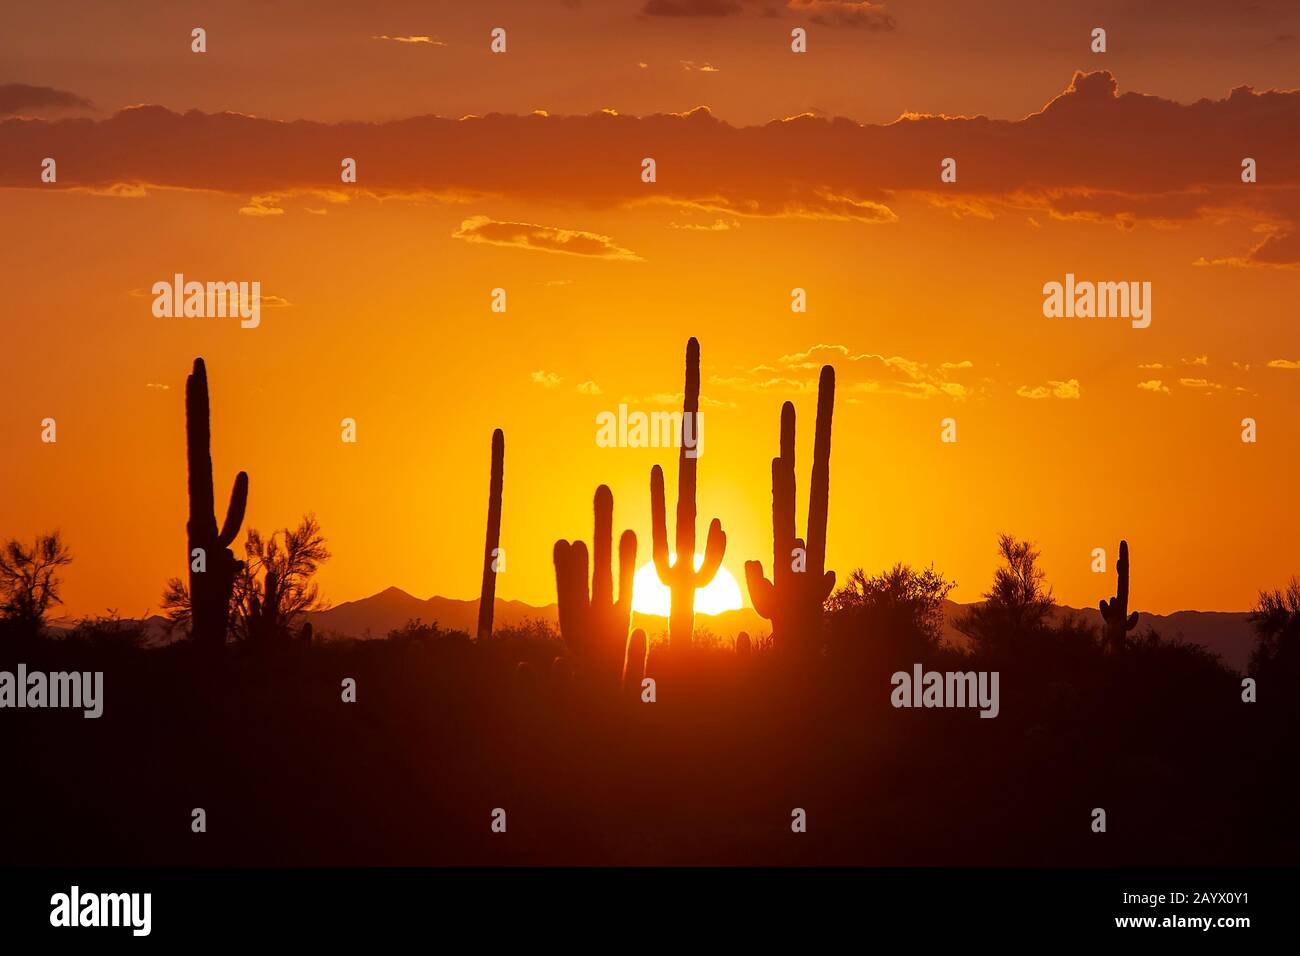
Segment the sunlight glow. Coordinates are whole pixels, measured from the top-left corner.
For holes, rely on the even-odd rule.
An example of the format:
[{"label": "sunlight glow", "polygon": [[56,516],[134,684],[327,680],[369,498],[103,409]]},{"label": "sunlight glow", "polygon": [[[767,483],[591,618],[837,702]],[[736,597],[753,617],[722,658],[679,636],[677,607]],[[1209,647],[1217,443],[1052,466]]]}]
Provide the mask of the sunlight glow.
[{"label": "sunlight glow", "polygon": [[[720,567],[712,582],[695,593],[695,609],[696,613],[713,614],[741,608],[743,604],[741,590],[736,580],[725,567]],[[670,590],[660,582],[652,562],[639,569],[634,576],[633,610],[640,613],[664,616],[668,616],[670,608]],[[696,554],[694,564],[697,569],[703,564],[703,554]],[[669,560],[676,561],[676,554],[671,554]]]}]

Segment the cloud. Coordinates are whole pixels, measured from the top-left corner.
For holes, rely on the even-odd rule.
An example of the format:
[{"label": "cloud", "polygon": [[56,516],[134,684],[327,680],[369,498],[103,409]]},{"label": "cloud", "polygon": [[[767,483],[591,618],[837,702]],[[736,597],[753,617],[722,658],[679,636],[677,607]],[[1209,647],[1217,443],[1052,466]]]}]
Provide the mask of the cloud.
[{"label": "cloud", "polygon": [[736,370],[735,374],[710,376],[710,383],[723,387],[747,391],[771,391],[798,394],[816,394],[820,368],[828,363],[836,367],[838,388],[843,392],[923,398],[942,397],[961,401],[975,394],[974,386],[954,379],[951,373],[969,371],[974,365],[968,360],[944,362],[937,365],[900,356],[887,356],[871,353],[856,353],[845,345],[820,343],[804,351],[782,355],[774,363]]},{"label": "cloud", "polygon": [[1300,369],[1300,360],[1274,359],[1267,362],[1267,367],[1279,369],[1295,370]]},{"label": "cloud", "polygon": [[93,108],[91,101],[76,94],[50,87],[11,83],[13,84],[0,84],[0,116],[8,116],[78,108],[89,109]]},{"label": "cloud", "polygon": [[[896,23],[892,15],[887,12],[885,4],[868,0],[785,0],[785,10],[796,17],[822,26],[839,26],[877,31],[890,31],[895,29]],[[781,10],[777,0],[646,0],[641,11],[646,16],[677,18],[711,18],[735,16],[748,12],[755,15],[776,16]]]},{"label": "cloud", "polygon": [[868,0],[788,0],[787,9],[794,13],[806,16],[811,22],[821,25],[853,27],[873,31],[893,31],[897,25],[893,16],[887,12],[885,3],[872,3]]},{"label": "cloud", "polygon": [[149,390],[162,391],[170,390],[170,386],[165,384],[155,383],[146,383],[145,388]]},{"label": "cloud", "polygon": [[671,17],[720,17],[736,15],[743,11],[743,6],[740,0],[647,0],[641,12],[648,16]]},{"label": "cloud", "polygon": [[251,198],[248,204],[239,209],[239,214],[253,217],[282,216],[286,211],[275,204],[280,201],[280,197],[273,195],[258,195]]},{"label": "cloud", "polygon": [[581,394],[590,395],[600,395],[604,392],[595,381],[585,381],[580,383],[576,387],[576,391]]},{"label": "cloud", "polygon": [[589,232],[524,223],[496,221],[484,216],[475,216],[464,220],[452,236],[465,241],[531,249],[540,251],[627,261],[643,261],[636,254],[617,245],[608,237]]},{"label": "cloud", "polygon": [[739,222],[734,219],[727,221],[716,219],[710,224],[699,224],[687,223],[681,224],[674,222],[669,223],[670,228],[679,230],[713,232],[727,231],[740,228]]},{"label": "cloud", "polygon": [[534,383],[548,389],[553,389],[559,386],[563,382],[563,378],[555,373],[544,370],[535,370],[530,375],[530,380]]},{"label": "cloud", "polygon": [[1184,387],[1194,389],[1206,391],[1215,391],[1223,389],[1224,385],[1202,378],[1198,378],[1184,377],[1179,379],[1179,384]]},{"label": "cloud", "polygon": [[1137,388],[1143,390],[1158,393],[1168,394],[1170,391],[1168,387],[1163,384],[1158,378],[1137,383]]},{"label": "cloud", "polygon": [[[59,184],[40,184],[20,162],[0,167],[0,186],[48,189],[134,183],[262,196],[339,189],[337,168],[321,156],[361,157],[361,181],[347,195],[473,201],[494,197],[602,208],[661,202],[725,218],[781,216],[886,224],[896,221],[895,197],[912,195],[963,215],[1009,215],[1116,225],[1241,221],[1259,232],[1249,248],[1205,251],[1202,265],[1300,266],[1300,91],[1232,90],[1226,97],[1186,103],[1121,90],[1112,73],[1079,73],[1041,109],[1019,119],[907,114],[888,124],[868,124],[808,114],[740,128],[719,120],[705,108],[639,117],[608,110],[579,116],[493,114],[452,119],[429,116],[375,123],[280,121],[234,113],[173,112],[157,106],[132,107],[104,119],[0,120],[0,155],[77,155],[74,168],[60,170]],[[1262,182],[1243,186],[1234,166],[1244,144],[1268,161]],[[958,160],[958,181],[939,188],[937,156]],[[652,143],[659,181],[648,185],[639,178],[647,143]]]},{"label": "cloud", "polygon": [[1036,400],[1052,398],[1067,400],[1078,400],[1081,394],[1080,385],[1077,379],[1071,379],[1067,381],[1049,380],[1046,385],[1032,386],[1020,386],[1016,392],[1019,397]]},{"label": "cloud", "polygon": [[698,64],[694,61],[686,60],[680,60],[683,70],[690,72],[717,73],[721,71],[709,63]]},{"label": "cloud", "polygon": [[397,36],[381,35],[375,35],[370,38],[374,40],[397,42],[401,44],[420,45],[446,46],[445,42],[426,35],[401,35]]}]

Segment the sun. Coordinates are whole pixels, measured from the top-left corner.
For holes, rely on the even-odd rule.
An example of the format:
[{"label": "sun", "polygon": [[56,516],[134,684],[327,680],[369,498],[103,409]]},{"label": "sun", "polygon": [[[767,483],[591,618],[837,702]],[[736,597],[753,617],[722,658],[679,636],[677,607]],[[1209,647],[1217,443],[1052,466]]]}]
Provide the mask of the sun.
[{"label": "sun", "polygon": [[[741,590],[736,580],[725,567],[720,567],[711,584],[695,592],[694,610],[699,613],[714,614],[741,608],[743,604]],[[670,590],[660,582],[652,562],[641,567],[634,575],[633,610],[640,613],[667,617],[670,610]],[[703,564],[703,554],[696,554],[694,564],[697,569]],[[672,553],[669,560],[676,561],[676,556]]]}]

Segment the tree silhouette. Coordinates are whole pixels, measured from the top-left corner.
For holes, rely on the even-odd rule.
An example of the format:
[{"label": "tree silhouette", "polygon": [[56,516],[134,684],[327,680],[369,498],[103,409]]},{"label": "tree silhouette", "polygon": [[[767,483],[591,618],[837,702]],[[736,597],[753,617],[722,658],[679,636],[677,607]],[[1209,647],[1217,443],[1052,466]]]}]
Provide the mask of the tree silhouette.
[{"label": "tree silhouette", "polygon": [[1055,604],[1051,589],[1045,585],[1046,574],[1037,564],[1040,553],[1030,541],[1017,539],[1010,534],[1001,533],[998,545],[1003,564],[995,571],[992,589],[984,594],[984,603],[973,606],[954,623],[958,630],[969,637],[981,650],[1013,649],[1026,638],[1041,633]]},{"label": "tree silhouette", "polygon": [[9,540],[0,551],[0,614],[19,634],[38,635],[43,628],[45,615],[51,607],[61,604],[59,570],[71,563],[72,557],[58,530],[51,533],[38,535],[30,549],[16,539]]},{"label": "tree silhouette", "polygon": [[259,531],[250,528],[246,539],[244,567],[235,581],[232,629],[236,638],[263,645],[289,638],[297,619],[308,612],[324,608],[317,584],[312,580],[319,568],[330,556],[316,516],[309,512],[294,529],[285,528],[264,539]]},{"label": "tree silhouette", "polygon": [[1300,580],[1293,576],[1284,590],[1260,591],[1259,600],[1249,615],[1258,639],[1250,661],[1251,672],[1256,675],[1275,673],[1292,678],[1287,683],[1296,683],[1295,678],[1300,677]]},{"label": "tree silhouette", "polygon": [[942,641],[944,618],[944,601],[956,585],[931,566],[919,571],[897,562],[892,568],[878,575],[868,576],[860,569],[853,571],[845,585],[834,594],[828,603],[832,634],[838,637],[877,641],[882,639],[908,650],[935,650]]}]

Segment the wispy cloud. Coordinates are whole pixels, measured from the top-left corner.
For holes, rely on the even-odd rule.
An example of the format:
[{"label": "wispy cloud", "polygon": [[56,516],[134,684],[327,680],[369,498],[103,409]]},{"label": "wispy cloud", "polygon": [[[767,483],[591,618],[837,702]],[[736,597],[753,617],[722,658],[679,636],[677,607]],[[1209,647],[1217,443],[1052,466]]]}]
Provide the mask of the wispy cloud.
[{"label": "wispy cloud", "polygon": [[590,232],[535,224],[494,220],[486,216],[475,216],[464,220],[452,236],[468,242],[482,243],[548,252],[625,261],[643,261],[635,253],[618,245],[609,237]]},{"label": "wispy cloud", "polygon": [[446,45],[443,41],[426,35],[400,35],[396,36],[384,35],[374,35],[370,39],[381,41],[395,42],[400,44],[417,45],[429,45],[441,47]]},{"label": "wispy cloud", "polygon": [[1081,396],[1080,382],[1076,379],[1071,379],[1064,381],[1050,380],[1044,385],[1031,386],[1025,385],[1019,387],[1016,391],[1017,396],[1028,399],[1039,400],[1053,398],[1065,400],[1078,400]]}]

